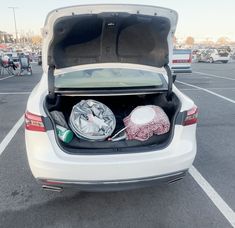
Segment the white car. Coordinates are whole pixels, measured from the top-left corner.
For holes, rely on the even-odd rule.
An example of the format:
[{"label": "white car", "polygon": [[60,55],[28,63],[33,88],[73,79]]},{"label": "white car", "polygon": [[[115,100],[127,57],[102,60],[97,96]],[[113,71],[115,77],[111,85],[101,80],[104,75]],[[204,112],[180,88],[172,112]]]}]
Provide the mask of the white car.
[{"label": "white car", "polygon": [[173,57],[172,66],[171,68],[174,73],[192,73],[192,66],[191,68],[192,60],[192,54],[190,49],[174,49],[173,52]]},{"label": "white car", "polygon": [[[147,186],[162,182],[172,183],[182,178],[193,163],[196,153],[196,127],[198,110],[193,101],[182,93],[173,85],[171,72],[172,54],[173,49],[172,42],[177,22],[177,13],[173,10],[154,6],[109,4],[111,5],[90,5],[76,6],[54,10],[47,17],[43,31],[43,41],[42,60],[43,74],[41,80],[32,92],[28,100],[25,118],[26,125],[25,133],[27,154],[29,165],[34,176],[42,185],[44,189],[58,191],[68,187],[75,186],[83,190],[95,191],[127,189]],[[102,102],[110,108],[115,114],[117,128],[122,125],[122,119],[128,115],[131,109],[140,105],[158,105],[167,113],[171,125],[170,131],[162,135],[154,135],[145,141],[131,140],[112,141],[108,140],[100,141],[89,141],[76,137],[69,143],[62,142],[58,137],[51,111],[55,110],[63,113],[67,122],[73,106],[80,101],[91,98]]]},{"label": "white car", "polygon": [[210,49],[204,50],[200,55],[198,61],[201,62],[207,62],[212,63],[217,62],[228,63],[228,62],[230,58],[229,54],[226,50],[222,49],[218,49],[212,48]]}]

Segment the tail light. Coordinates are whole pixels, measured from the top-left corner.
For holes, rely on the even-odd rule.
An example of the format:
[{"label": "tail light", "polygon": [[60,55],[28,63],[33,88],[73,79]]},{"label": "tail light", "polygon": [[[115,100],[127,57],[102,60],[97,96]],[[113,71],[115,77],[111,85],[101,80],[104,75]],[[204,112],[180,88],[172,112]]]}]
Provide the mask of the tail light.
[{"label": "tail light", "polygon": [[25,115],[25,128],[28,130],[34,131],[45,132],[46,130],[43,123],[42,117],[31,113],[30,112],[26,112]]},{"label": "tail light", "polygon": [[186,116],[184,121],[183,124],[185,126],[191,125],[197,123],[198,119],[198,110],[197,106],[194,106],[193,108],[187,111],[187,116]]},{"label": "tail light", "polygon": [[192,63],[192,54],[189,55],[188,63]]},{"label": "tail light", "polygon": [[192,57],[190,54],[189,59],[175,59],[171,62],[176,63],[191,63],[192,61]]}]

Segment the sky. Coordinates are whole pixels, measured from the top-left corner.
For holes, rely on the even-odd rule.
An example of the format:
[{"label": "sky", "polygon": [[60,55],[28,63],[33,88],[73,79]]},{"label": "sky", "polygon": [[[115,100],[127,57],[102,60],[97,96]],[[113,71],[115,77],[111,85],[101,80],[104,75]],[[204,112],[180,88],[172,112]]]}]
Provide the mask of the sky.
[{"label": "sky", "polygon": [[202,40],[207,38],[216,41],[219,37],[224,36],[229,38],[235,41],[235,0],[156,0],[118,0],[74,0],[0,0],[0,5],[1,9],[0,16],[0,31],[5,31],[14,34],[15,31],[14,26],[14,21],[12,9],[7,8],[13,6],[19,8],[15,9],[18,33],[27,33],[30,31],[35,35],[40,33],[42,26],[43,28],[44,21],[48,12],[56,8],[73,5],[95,3],[129,3],[155,5],[170,8],[176,10],[179,15],[179,20],[176,33],[177,37],[182,39],[188,36],[192,36],[198,40]]}]

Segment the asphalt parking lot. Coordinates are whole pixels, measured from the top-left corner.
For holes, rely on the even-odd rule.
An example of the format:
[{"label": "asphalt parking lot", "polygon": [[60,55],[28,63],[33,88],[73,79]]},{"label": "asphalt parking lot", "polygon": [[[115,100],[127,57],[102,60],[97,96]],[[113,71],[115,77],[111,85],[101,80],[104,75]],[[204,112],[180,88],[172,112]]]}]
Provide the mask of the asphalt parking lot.
[{"label": "asphalt parking lot", "polygon": [[[164,228],[169,227],[187,228],[192,227],[214,227],[223,228],[235,226],[235,140],[235,63],[219,64],[195,63],[193,67],[193,74],[178,75],[176,86],[195,101],[199,108],[200,114],[197,133],[198,151],[193,170],[181,181],[174,184],[122,192],[88,193],[75,190],[68,190],[61,193],[43,191],[32,176],[27,163],[24,138],[24,132],[21,118],[25,110],[28,95],[40,79],[42,70],[39,66],[33,65],[34,76],[12,77],[0,76],[0,155],[0,227],[28,227],[32,228],[43,227],[154,227]],[[20,120],[15,128],[16,133],[12,139],[8,134],[19,119]]]}]

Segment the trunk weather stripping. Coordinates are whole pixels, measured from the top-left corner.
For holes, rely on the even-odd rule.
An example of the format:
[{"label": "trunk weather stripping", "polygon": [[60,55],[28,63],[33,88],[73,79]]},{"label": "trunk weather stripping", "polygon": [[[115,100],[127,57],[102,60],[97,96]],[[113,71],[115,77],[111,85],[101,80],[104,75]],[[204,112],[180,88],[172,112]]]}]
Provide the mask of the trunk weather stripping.
[{"label": "trunk weather stripping", "polygon": [[167,73],[168,79],[168,89],[167,96],[167,100],[170,101],[172,100],[172,85],[173,83],[172,72],[169,66],[170,65],[165,65],[164,67]]},{"label": "trunk weather stripping", "polygon": [[[75,155],[104,155],[110,154],[108,155],[117,154],[127,154],[143,152],[150,152],[162,149],[167,147],[172,141],[174,135],[175,127],[173,125],[177,124],[178,125],[182,125],[183,122],[187,113],[188,112],[180,112],[181,108],[182,105],[180,101],[178,107],[174,116],[171,122],[172,126],[172,129],[170,130],[170,134],[167,140],[159,145],[157,144],[148,145],[144,146],[140,146],[136,147],[136,146],[124,148],[118,148],[114,147],[106,148],[96,148],[98,149],[90,148],[76,148],[76,149],[62,143],[59,139],[56,133],[55,128],[55,124],[47,107],[46,102],[46,98],[43,103],[43,107],[47,115],[48,116],[43,118],[43,122],[45,126],[47,131],[52,130],[54,131],[54,134],[56,142],[59,148],[64,152],[68,154]],[[60,97],[60,94],[59,96],[56,97]]]},{"label": "trunk weather stripping", "polygon": [[167,99],[171,101],[172,95],[172,84],[173,82],[171,70],[169,66],[168,65],[164,66],[165,69],[167,73],[168,79],[168,84],[164,79],[163,85],[160,86],[156,85],[148,86],[128,87],[122,88],[124,87],[104,88],[106,87],[94,88],[61,88],[55,87],[55,80],[54,71],[55,67],[53,65],[49,67],[48,74],[48,87],[49,93],[51,98],[55,97],[55,94],[65,95],[70,96],[68,95],[75,96],[73,95],[82,96],[102,96],[123,95],[146,94],[163,93],[167,93]]},{"label": "trunk weather stripping", "polygon": [[53,65],[49,65],[48,72],[48,90],[50,98],[54,98],[55,97],[54,86],[54,80],[55,82],[54,74],[55,66]]},{"label": "trunk weather stripping", "polygon": [[76,94],[78,96],[103,96],[122,95],[131,95],[146,94],[163,93],[167,93],[167,88],[160,89],[157,87],[151,86],[151,87],[125,88],[101,88],[97,89],[93,88],[92,89],[86,88],[88,89],[84,89],[62,88],[64,89],[58,88],[54,88],[54,92],[57,94],[64,95],[74,95]]}]

